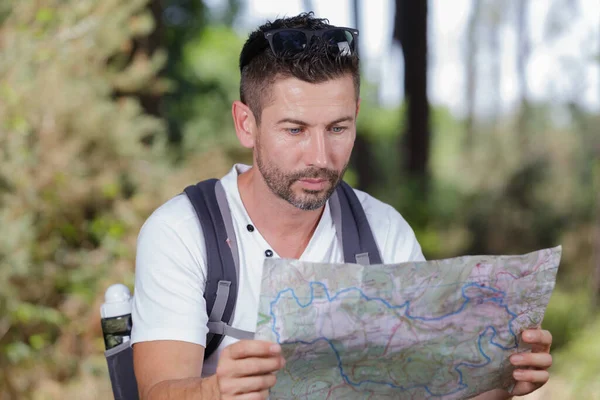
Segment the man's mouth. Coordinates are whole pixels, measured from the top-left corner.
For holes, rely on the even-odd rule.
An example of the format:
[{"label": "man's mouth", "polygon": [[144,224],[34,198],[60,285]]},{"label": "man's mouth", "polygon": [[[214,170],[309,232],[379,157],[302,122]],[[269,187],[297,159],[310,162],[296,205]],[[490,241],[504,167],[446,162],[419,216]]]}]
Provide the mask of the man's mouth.
[{"label": "man's mouth", "polygon": [[299,180],[309,183],[320,183],[326,181],[326,179],[320,178],[304,178]]},{"label": "man's mouth", "polygon": [[308,190],[320,190],[324,189],[328,181],[327,179],[319,178],[303,178],[299,180],[300,183],[303,187],[304,188]]}]

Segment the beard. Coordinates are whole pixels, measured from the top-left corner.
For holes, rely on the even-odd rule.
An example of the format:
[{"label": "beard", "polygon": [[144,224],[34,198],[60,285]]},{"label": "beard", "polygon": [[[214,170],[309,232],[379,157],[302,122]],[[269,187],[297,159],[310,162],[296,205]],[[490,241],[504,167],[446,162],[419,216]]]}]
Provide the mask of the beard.
[{"label": "beard", "polygon": [[[324,206],[342,179],[347,168],[347,164],[339,171],[322,168],[309,168],[299,171],[287,173],[280,169],[274,163],[265,163],[260,150],[260,146],[257,146],[256,162],[258,169],[270,190],[276,195],[289,203],[299,209],[309,211],[316,210]],[[322,179],[330,183],[328,188],[321,190],[315,190],[301,189],[301,193],[295,192],[292,188],[293,184],[302,179]]]}]

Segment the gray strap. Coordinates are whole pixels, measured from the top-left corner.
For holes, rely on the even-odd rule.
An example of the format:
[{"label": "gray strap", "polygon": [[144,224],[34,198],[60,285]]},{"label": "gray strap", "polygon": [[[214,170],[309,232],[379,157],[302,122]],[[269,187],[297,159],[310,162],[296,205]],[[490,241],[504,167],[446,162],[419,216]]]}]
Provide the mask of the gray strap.
[{"label": "gray strap", "polygon": [[236,276],[239,282],[240,273],[238,248],[231,212],[227,200],[225,191],[222,185],[221,181],[217,181],[215,187],[215,192],[219,208],[222,216],[230,246],[236,270]]},{"label": "gray strap", "polygon": [[[336,235],[338,239],[341,246],[343,247],[343,241],[342,216],[340,200],[336,190],[330,197],[330,210],[331,214],[336,230]],[[356,262],[361,265],[366,266],[370,265],[370,260],[368,251],[365,253],[359,253],[355,255]]]},{"label": "gray strap", "polygon": [[361,265],[366,266],[370,265],[369,253],[368,252],[366,253],[362,253],[356,254],[356,262]]},{"label": "gray strap", "polygon": [[241,330],[228,325],[221,321],[216,322],[209,322],[208,324],[209,332],[213,334],[229,336],[230,337],[241,340],[246,339],[254,339],[254,333],[252,332]]},{"label": "gray strap", "polygon": [[344,247],[343,246],[343,237],[342,222],[341,207],[340,202],[337,191],[334,191],[330,198],[329,204],[331,216],[333,220],[336,231],[336,235],[338,239],[340,246]]},{"label": "gray strap", "polygon": [[223,316],[224,312],[229,296],[231,282],[227,281],[219,281],[215,301],[211,313],[209,317],[209,321],[221,321]]}]

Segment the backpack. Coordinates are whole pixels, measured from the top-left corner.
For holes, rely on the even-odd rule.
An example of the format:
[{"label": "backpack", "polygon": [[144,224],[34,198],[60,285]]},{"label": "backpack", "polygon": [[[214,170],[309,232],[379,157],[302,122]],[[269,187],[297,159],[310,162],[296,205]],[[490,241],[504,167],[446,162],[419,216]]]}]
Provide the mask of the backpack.
[{"label": "backpack", "polygon": [[[239,261],[238,248],[231,215],[224,189],[220,181],[216,179],[210,179],[185,188],[184,192],[188,197],[194,208],[201,224],[207,252],[207,279],[204,293],[207,309],[209,331],[206,344],[204,359],[210,357],[222,342],[225,335],[238,339],[252,339],[254,334],[231,326],[234,314],[238,291]],[[346,183],[342,181],[329,199],[330,208],[338,239],[342,244],[345,263],[356,263],[364,265],[381,264],[382,259],[362,206],[353,189]],[[133,368],[133,352],[129,342],[126,342],[105,352],[115,400],[138,400],[139,396]]]}]

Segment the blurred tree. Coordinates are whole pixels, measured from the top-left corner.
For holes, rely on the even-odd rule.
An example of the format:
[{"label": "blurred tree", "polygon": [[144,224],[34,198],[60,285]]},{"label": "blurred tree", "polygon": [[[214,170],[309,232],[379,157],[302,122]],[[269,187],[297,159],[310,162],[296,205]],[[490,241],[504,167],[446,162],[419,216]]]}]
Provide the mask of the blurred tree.
[{"label": "blurred tree", "polygon": [[[148,0],[146,7],[154,21],[154,29],[146,36],[133,38],[124,44],[126,51],[116,55],[110,60],[113,64],[117,61],[123,64],[129,64],[137,55],[151,56],[158,51],[167,51],[167,61],[158,74],[169,79],[165,83],[170,92],[151,93],[147,91],[138,91],[135,95],[147,113],[164,118],[168,121],[168,138],[170,143],[180,143],[182,126],[188,113],[180,111],[187,104],[189,99],[199,88],[191,83],[189,77],[182,71],[186,68],[182,65],[182,50],[185,45],[199,35],[205,25],[206,18],[206,8],[202,0]],[[131,95],[127,88],[115,90],[115,97]],[[147,142],[153,138],[146,138]]]},{"label": "blurred tree", "polygon": [[196,96],[212,89],[203,85],[199,79],[191,74],[183,54],[184,50],[189,43],[197,39],[206,25],[207,19],[207,10],[202,0],[152,0],[151,7],[154,11],[155,18],[161,22],[159,32],[161,45],[168,53],[167,63],[162,73],[172,82],[172,86],[168,94],[162,98],[162,111],[168,123],[168,134],[169,142],[178,146],[182,143],[183,131],[186,123],[197,111],[190,106]]},{"label": "blurred tree", "polygon": [[579,11],[579,0],[552,0],[550,3],[550,7],[545,20],[545,40],[550,43],[557,39],[572,26],[573,20],[575,20]]},{"label": "blurred tree", "polygon": [[404,165],[403,169],[411,182],[415,184],[414,190],[426,197],[428,189],[429,175],[428,168],[430,145],[429,106],[427,94],[427,28],[428,24],[427,13],[428,1],[395,0],[396,5],[393,36],[401,45],[404,58],[404,90],[407,107],[406,131],[400,143],[400,147]]},{"label": "blurred tree", "polygon": [[[164,24],[162,44],[168,52],[168,60],[163,75],[169,79],[172,84],[171,90],[162,100],[163,115],[168,122],[168,134],[175,159],[183,162],[192,149],[185,146],[191,142],[198,142],[202,139],[201,132],[191,129],[199,118],[222,121],[222,115],[229,115],[230,104],[237,96],[232,97],[230,89],[232,83],[237,84],[230,76],[239,76],[237,56],[231,56],[239,52],[241,40],[231,29],[241,9],[241,0],[227,0],[219,11],[211,12],[202,0],[152,0],[159,3],[162,10],[160,17]],[[195,48],[207,45],[209,41],[220,44],[223,51],[227,50],[231,52],[213,60],[199,60],[194,57],[214,57],[216,52],[196,52]],[[224,57],[229,65],[220,65],[222,71],[227,71],[228,75],[220,74],[222,79],[215,79],[214,72],[215,68],[199,69],[197,65],[205,65],[212,62],[216,63]],[[199,103],[206,104],[203,99],[216,99],[218,103],[205,107],[199,107]],[[220,131],[220,125],[217,130],[205,138],[212,144],[211,136]],[[204,40],[205,34],[211,38]]]},{"label": "blurred tree", "polygon": [[360,30],[361,29],[360,8],[360,0],[352,0],[352,13],[354,20],[354,26],[355,28]]},{"label": "blurred tree", "polygon": [[303,0],[302,2],[304,11],[306,12],[315,11],[314,5],[312,0]]},{"label": "blurred tree", "polygon": [[[133,247],[142,218],[147,215],[159,190],[160,164],[155,161],[153,150],[142,144],[143,137],[163,134],[165,126],[161,121],[143,112],[137,93],[161,93],[164,84],[155,77],[166,61],[164,53],[157,50],[151,55],[138,51],[131,58],[131,42],[151,33],[155,25],[144,1],[39,0],[34,3],[4,0],[1,7],[8,11],[0,27],[0,190],[0,223],[4,233],[0,238],[0,399],[26,399],[34,389],[49,381],[65,383],[90,365],[83,365],[82,360],[91,354],[101,354],[97,302],[106,279],[128,282],[132,274]],[[122,94],[117,100],[113,95],[116,91]]]},{"label": "blurred tree", "polygon": [[479,0],[472,0],[471,13],[469,19],[467,37],[465,78],[466,84],[466,99],[467,111],[465,133],[465,148],[470,156],[474,139],[474,127],[476,96],[476,89],[478,74],[477,64],[478,46],[478,24],[480,19],[482,2]]},{"label": "blurred tree", "polygon": [[[507,14],[506,2],[501,0],[493,0],[487,4],[485,23],[487,26],[487,42],[490,65],[488,79],[488,89],[491,99],[491,109],[489,112],[489,119],[490,131],[495,131],[498,127],[498,122],[502,113],[502,101],[501,88],[503,75],[501,67],[503,54],[501,44],[501,29]],[[494,156],[499,157],[498,152]]]},{"label": "blurred tree", "polygon": [[519,85],[520,109],[517,124],[517,129],[520,135],[519,143],[527,149],[529,140],[528,134],[529,106],[529,100],[527,72],[527,68],[529,61],[531,51],[531,47],[529,35],[529,0],[518,0],[516,10],[518,50],[517,51],[517,73]]},{"label": "blurred tree", "polygon": [[595,173],[596,177],[596,182],[595,187],[597,195],[596,196],[596,218],[595,229],[594,258],[594,264],[595,262],[594,270],[593,285],[594,305],[596,312],[600,311],[600,143],[596,149]]},{"label": "blurred tree", "polygon": [[[147,8],[154,21],[154,29],[147,35],[143,36],[133,37],[124,44],[125,51],[115,55],[108,62],[114,65],[119,61],[123,65],[127,65],[133,62],[137,58],[152,57],[162,46],[163,26],[161,16],[161,3],[155,0],[148,3]],[[138,98],[145,112],[157,117],[161,117],[161,97],[164,92],[154,92],[134,90],[132,91],[126,87],[121,88],[115,88],[114,94],[117,98],[124,96],[134,96]],[[146,138],[146,140],[151,140],[151,138]]]},{"label": "blurred tree", "polygon": [[[367,191],[377,184],[377,179],[376,164],[372,148],[371,137],[366,130],[369,129],[360,124],[357,128],[356,138],[350,164],[356,173],[356,181],[353,186],[361,190]],[[359,0],[352,0],[353,26],[360,31],[361,27],[360,8]],[[362,89],[366,92],[366,88],[367,84],[363,78]],[[369,101],[377,100],[372,98]],[[361,60],[361,64],[365,65]],[[359,46],[361,42],[359,39]]]},{"label": "blurred tree", "polygon": [[[595,268],[594,291],[595,296],[594,303],[596,311],[600,311],[600,141],[598,138],[595,145],[595,151],[596,155],[595,162],[595,170],[596,184],[595,188],[596,198],[596,229],[595,252]],[[600,21],[599,19],[598,30],[598,39],[597,60],[599,76],[598,77],[598,95],[600,99]],[[597,118],[600,123],[600,116]]]},{"label": "blurred tree", "polygon": [[223,14],[221,23],[229,27],[233,27],[236,19],[239,14],[241,10],[241,0],[227,0],[227,5]]},{"label": "blurred tree", "polygon": [[186,114],[182,115],[181,125],[183,130],[179,153],[183,161],[188,161],[196,158],[201,154],[219,148],[229,153],[237,163],[247,159],[248,151],[241,149],[237,141],[231,117],[231,103],[239,97],[239,80],[231,77],[239,77],[238,60],[240,50],[243,45],[243,40],[230,28],[221,24],[207,26],[199,36],[189,42],[182,51],[181,65],[185,67],[185,72],[194,86],[198,87],[198,92],[190,94],[186,106]]}]

